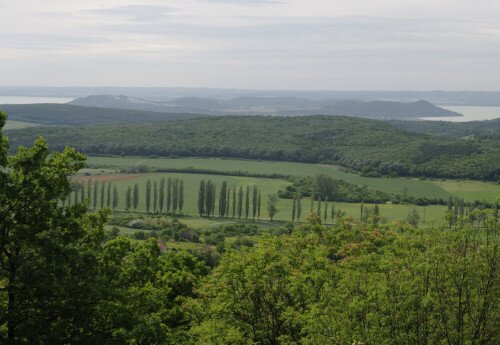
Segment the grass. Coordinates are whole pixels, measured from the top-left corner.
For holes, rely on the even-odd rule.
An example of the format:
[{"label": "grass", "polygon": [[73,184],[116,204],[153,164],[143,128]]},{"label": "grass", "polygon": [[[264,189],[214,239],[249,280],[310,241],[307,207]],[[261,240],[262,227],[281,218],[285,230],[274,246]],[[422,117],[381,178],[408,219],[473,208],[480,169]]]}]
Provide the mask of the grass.
[{"label": "grass", "polygon": [[4,130],[15,129],[19,129],[37,126],[40,126],[40,124],[33,123],[27,122],[15,121],[11,120],[7,120],[5,127],[3,128]]},{"label": "grass", "polygon": [[[226,180],[229,186],[257,186],[262,194],[261,218],[267,221],[259,224],[263,226],[269,226],[266,208],[267,195],[284,188],[290,183],[284,180],[230,176],[163,173],[153,173],[151,174],[136,174],[126,175],[122,174],[93,176],[77,176],[77,180],[85,180],[85,185],[90,180],[112,181],[112,184],[117,186],[120,200],[117,210],[125,210],[125,195],[128,186],[133,187],[134,183],[139,183],[139,203],[138,212],[145,212],[145,190],[147,180],[155,181],[159,184],[161,178],[178,178],[184,180],[184,204],[183,213],[185,217],[181,216],[180,221],[191,227],[199,229],[234,222],[234,219],[221,219],[217,218],[209,219],[199,217],[197,208],[198,190],[200,179],[210,179],[219,186]],[[381,204],[380,209],[380,214],[386,221],[405,220],[408,213],[408,205]],[[417,207],[422,220],[439,220],[445,215],[446,206],[433,206]],[[290,221],[292,212],[292,201],[287,199],[280,199],[277,206],[279,211],[275,218],[276,221]],[[359,219],[360,215],[360,204],[335,202],[335,208],[354,218]],[[302,199],[302,220],[310,212],[310,199]],[[99,187],[98,207],[100,204],[100,185]],[[251,209],[249,219],[252,218]],[[364,205],[368,208],[373,205]],[[328,203],[330,208],[333,203]]]},{"label": "grass", "polygon": [[483,200],[494,202],[500,195],[500,184],[475,181],[443,180],[423,180],[415,178],[377,178],[365,177],[343,171],[340,167],[331,165],[283,162],[240,160],[212,158],[180,158],[176,159],[136,157],[88,157],[89,164],[123,167],[143,164],[155,168],[172,168],[179,169],[186,168],[207,169],[219,171],[241,171],[251,173],[292,175],[293,176],[313,176],[321,173],[359,185],[366,185],[371,188],[391,193],[401,194],[405,193],[418,197],[439,198],[446,200],[451,196],[462,196],[466,201]]}]

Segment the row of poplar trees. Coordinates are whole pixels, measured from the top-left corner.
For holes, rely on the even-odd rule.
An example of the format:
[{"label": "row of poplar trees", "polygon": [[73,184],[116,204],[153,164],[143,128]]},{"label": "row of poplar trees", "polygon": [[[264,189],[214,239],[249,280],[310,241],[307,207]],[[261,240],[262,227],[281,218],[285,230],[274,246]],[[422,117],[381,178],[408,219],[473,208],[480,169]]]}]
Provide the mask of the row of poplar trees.
[{"label": "row of poplar trees", "polygon": [[[249,219],[251,210],[251,219],[260,219],[261,213],[261,193],[256,186],[251,187],[249,186],[244,187],[228,186],[226,181],[223,182],[217,194],[217,188],[216,184],[210,180],[206,181],[202,180],[199,185],[198,200],[198,211],[200,216],[213,217],[215,214],[215,208],[218,206],[218,216],[221,218],[242,218]],[[218,205],[216,197],[218,193]]]},{"label": "row of poplar trees", "polygon": [[[173,214],[182,213],[184,202],[184,180],[173,178],[162,178],[159,182],[155,181],[147,180],[145,196],[145,204],[147,212],[162,213],[164,212]],[[72,193],[65,199],[61,201],[63,205],[75,203],[83,203],[87,200],[90,208],[94,209],[108,207],[114,210],[118,207],[119,201],[119,194],[116,185],[112,186],[112,182],[101,182],[88,180],[86,185],[84,181],[76,182],[72,184]],[[135,212],[140,203],[139,183],[135,183],[133,187],[128,186],[125,195],[125,208],[127,211],[133,209]]]}]

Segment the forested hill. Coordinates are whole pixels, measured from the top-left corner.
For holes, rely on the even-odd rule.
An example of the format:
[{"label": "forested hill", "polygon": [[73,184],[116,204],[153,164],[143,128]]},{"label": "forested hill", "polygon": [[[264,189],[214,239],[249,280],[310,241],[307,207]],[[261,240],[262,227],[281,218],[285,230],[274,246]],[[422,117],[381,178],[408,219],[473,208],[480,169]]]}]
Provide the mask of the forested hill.
[{"label": "forested hill", "polygon": [[127,109],[142,110],[162,112],[193,113],[219,115],[314,115],[343,115],[382,119],[402,119],[432,116],[461,116],[461,114],[441,108],[423,100],[412,102],[376,101],[339,100],[331,99],[315,100],[292,97],[242,97],[226,100],[210,98],[192,97],[182,97],[166,102],[148,100],[123,96],[99,95],[93,95],[71,101],[70,104],[84,106]]},{"label": "forested hill", "polygon": [[429,134],[441,136],[459,138],[463,138],[472,136],[479,137],[489,137],[493,139],[500,140],[500,118],[483,121],[457,122],[458,123],[443,121],[392,121],[390,122],[394,127],[411,132]]},{"label": "forested hill", "polygon": [[99,124],[122,123],[144,123],[161,122],[173,120],[184,119],[203,116],[195,114],[169,113],[161,113],[148,111],[117,109],[78,106],[67,104],[6,104],[0,106],[0,110],[9,114],[9,120],[28,122],[45,125],[88,125]]},{"label": "forested hill", "polygon": [[360,172],[366,175],[420,176],[498,180],[500,171],[500,144],[493,140],[462,140],[406,132],[393,127],[388,123],[382,121],[336,116],[271,117],[255,116],[231,116],[225,117],[202,118],[159,124],[125,125],[107,125],[84,127],[57,127],[31,128],[7,131],[12,148],[30,144],[40,133],[47,139],[52,148],[59,150],[70,144],[89,154],[137,155],[218,157],[233,157],[254,159],[334,163]]}]

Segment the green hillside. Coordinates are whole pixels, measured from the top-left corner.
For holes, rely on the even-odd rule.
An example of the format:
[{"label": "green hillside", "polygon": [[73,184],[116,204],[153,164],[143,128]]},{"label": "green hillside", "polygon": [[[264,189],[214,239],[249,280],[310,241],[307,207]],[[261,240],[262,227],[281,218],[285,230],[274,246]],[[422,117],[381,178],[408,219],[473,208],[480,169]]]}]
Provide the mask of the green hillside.
[{"label": "green hillside", "polygon": [[124,125],[104,125],[84,127],[58,127],[15,130],[7,132],[12,146],[29,145],[40,133],[46,138],[53,149],[60,150],[68,145],[74,146],[85,153],[143,156],[221,157],[336,164],[359,172],[367,176],[417,176],[498,180],[500,173],[500,145],[498,141],[486,139],[463,140],[412,133],[396,129],[386,122],[348,117],[324,116],[280,117],[247,116],[242,117],[231,116],[227,117],[202,118],[158,124]]}]

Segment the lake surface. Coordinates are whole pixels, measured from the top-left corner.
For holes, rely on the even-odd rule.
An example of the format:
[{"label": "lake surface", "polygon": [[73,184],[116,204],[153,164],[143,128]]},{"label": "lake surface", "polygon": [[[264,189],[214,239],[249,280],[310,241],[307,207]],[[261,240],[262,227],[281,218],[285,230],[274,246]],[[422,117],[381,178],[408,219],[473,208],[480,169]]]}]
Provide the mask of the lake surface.
[{"label": "lake surface", "polygon": [[465,116],[459,117],[429,117],[421,118],[422,120],[431,121],[439,121],[462,122],[488,120],[500,118],[500,107],[488,106],[441,106],[443,108],[463,114]]},{"label": "lake surface", "polygon": [[69,98],[47,97],[40,97],[18,96],[0,96],[0,104],[26,104],[49,103],[66,103],[75,99]]}]

